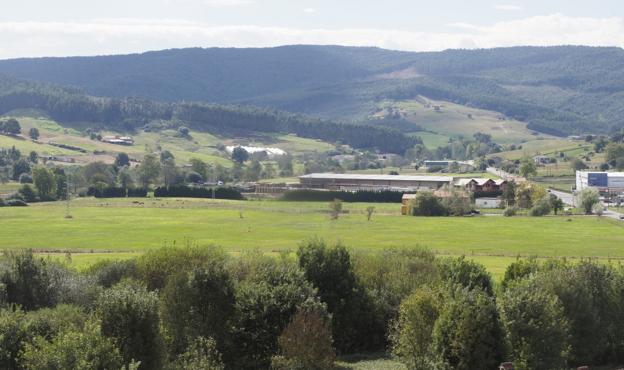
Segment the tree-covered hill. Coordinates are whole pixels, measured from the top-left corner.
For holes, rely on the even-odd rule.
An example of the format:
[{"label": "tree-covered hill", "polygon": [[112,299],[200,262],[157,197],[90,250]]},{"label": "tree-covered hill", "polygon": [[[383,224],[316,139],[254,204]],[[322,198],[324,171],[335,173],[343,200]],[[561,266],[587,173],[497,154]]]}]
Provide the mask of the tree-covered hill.
[{"label": "tree-covered hill", "polygon": [[19,78],[76,87],[96,96],[126,97],[134,96],[170,102],[189,101],[247,104],[336,119],[360,120],[368,118],[382,99],[411,99],[419,95],[499,112],[509,117],[527,122],[532,129],[558,135],[610,132],[623,128],[624,98],[624,50],[619,48],[599,48],[576,46],[544,47],[523,47],[419,53],[400,52],[373,48],[359,48],[332,46],[286,46],[275,48],[253,49],[178,49],[119,56],[22,59],[0,61],[0,73]]},{"label": "tree-covered hill", "polygon": [[342,142],[354,147],[376,149],[386,152],[402,153],[421,141],[417,138],[409,137],[396,130],[368,125],[357,125],[313,118],[299,114],[282,112],[273,109],[234,105],[223,105],[204,103],[163,103],[141,98],[116,98],[96,97],[84,94],[79,91],[51,85],[0,77],[0,115],[16,110],[27,109],[36,109],[44,112],[57,121],[67,125],[75,125],[109,129],[128,132],[139,129],[156,130],[186,126],[202,131],[223,135],[232,135],[251,134],[259,132],[272,133],[293,133],[302,137],[318,139],[334,143]]}]

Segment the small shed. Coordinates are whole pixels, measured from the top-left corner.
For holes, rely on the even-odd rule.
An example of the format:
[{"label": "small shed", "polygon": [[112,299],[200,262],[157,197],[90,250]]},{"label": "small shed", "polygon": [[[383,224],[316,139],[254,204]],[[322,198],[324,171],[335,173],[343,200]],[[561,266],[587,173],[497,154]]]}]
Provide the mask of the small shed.
[{"label": "small shed", "polygon": [[476,198],[475,200],[475,204],[476,208],[498,208],[502,205],[502,200],[499,198]]},{"label": "small shed", "polygon": [[402,197],[401,213],[402,215],[406,215],[408,214],[409,206],[410,201],[416,198],[416,194],[404,194]]}]

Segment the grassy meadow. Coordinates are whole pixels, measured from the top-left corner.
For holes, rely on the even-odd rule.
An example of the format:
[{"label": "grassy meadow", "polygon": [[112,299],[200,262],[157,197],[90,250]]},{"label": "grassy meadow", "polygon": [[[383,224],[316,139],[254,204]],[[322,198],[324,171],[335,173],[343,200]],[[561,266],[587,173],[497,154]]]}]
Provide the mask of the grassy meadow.
[{"label": "grassy meadow", "polygon": [[400,216],[398,204],[374,204],[376,210],[371,222],[366,220],[366,203],[344,204],[344,213],[337,221],[330,221],[326,203],[266,201],[236,201],[189,199],[102,199],[82,198],[71,201],[70,212],[72,218],[66,218],[66,204],[62,202],[34,204],[23,208],[12,207],[0,208],[0,249],[32,248],[40,253],[49,253],[81,268],[103,258],[128,258],[151,249],[172,245],[217,245],[232,253],[254,250],[273,252],[294,251],[302,240],[313,237],[320,237],[331,243],[341,242],[360,254],[395,248],[427,247],[442,255],[464,255],[484,264],[496,276],[500,276],[507,265],[518,256],[615,259],[624,258],[624,225],[615,220],[578,216],[541,218],[488,216],[456,218],[423,218]]}]

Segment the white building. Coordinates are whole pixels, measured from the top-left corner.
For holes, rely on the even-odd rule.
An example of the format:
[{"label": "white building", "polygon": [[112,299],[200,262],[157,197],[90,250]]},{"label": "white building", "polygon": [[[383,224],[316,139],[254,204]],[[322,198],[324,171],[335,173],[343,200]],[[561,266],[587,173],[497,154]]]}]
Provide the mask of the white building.
[{"label": "white building", "polygon": [[586,188],[595,188],[601,192],[612,193],[624,192],[624,172],[602,172],[580,171],[576,171],[576,190],[581,191]]},{"label": "white building", "polygon": [[475,201],[475,207],[478,208],[488,209],[489,208],[500,208],[502,201],[500,198],[476,198]]}]

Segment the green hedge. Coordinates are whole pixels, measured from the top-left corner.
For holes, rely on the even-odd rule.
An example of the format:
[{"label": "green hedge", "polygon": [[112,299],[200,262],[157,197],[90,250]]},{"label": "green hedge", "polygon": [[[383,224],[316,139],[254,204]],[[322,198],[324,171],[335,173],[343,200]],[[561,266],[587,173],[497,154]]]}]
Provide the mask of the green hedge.
[{"label": "green hedge", "polygon": [[[213,198],[213,188],[195,187],[180,185],[179,186],[159,187],[155,189],[154,194],[155,197],[175,197],[198,198]],[[214,189],[214,198],[219,199],[241,200],[245,199],[239,190],[230,187],[219,187]]]},{"label": "green hedge", "polygon": [[127,189],[119,187],[110,187],[100,188],[92,186],[87,190],[87,195],[96,197],[97,198],[114,198],[137,197],[147,197],[147,189],[136,188],[131,188]]},{"label": "green hedge", "polygon": [[345,191],[331,191],[309,190],[293,190],[285,193],[281,199],[285,201],[332,201],[335,199],[339,199],[345,202],[359,202],[382,203],[401,203],[404,192],[394,191],[366,191],[362,190],[353,192]]}]

